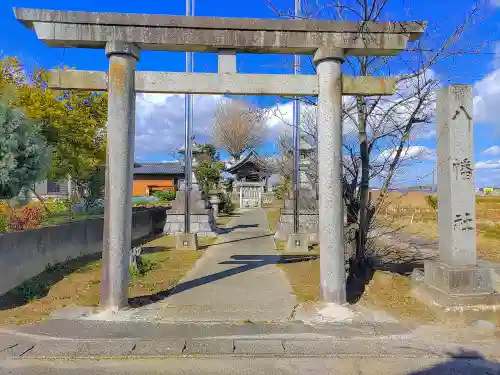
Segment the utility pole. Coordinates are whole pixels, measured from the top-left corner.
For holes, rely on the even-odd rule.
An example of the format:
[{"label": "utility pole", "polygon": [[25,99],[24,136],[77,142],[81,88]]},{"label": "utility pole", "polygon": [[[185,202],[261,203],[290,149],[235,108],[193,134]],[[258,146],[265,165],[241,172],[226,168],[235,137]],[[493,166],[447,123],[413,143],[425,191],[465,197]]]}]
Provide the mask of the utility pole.
[{"label": "utility pole", "polygon": [[[293,228],[296,235],[299,231],[299,196],[300,174],[300,149],[299,151],[300,143],[300,100],[295,96],[293,103],[293,189],[294,209]],[[294,55],[294,67],[293,71],[295,75],[300,74],[300,55]],[[300,0],[295,0],[294,13],[295,20],[300,17],[301,9],[301,4]]]},{"label": "utility pole", "polygon": [[[192,188],[192,143],[193,139],[192,135],[193,129],[193,109],[192,94],[185,94],[185,204],[184,227],[184,233],[190,233],[190,195]],[[190,74],[193,70],[194,61],[192,52],[186,52],[186,72]],[[194,15],[194,0],[186,0],[186,16],[190,16]]]}]

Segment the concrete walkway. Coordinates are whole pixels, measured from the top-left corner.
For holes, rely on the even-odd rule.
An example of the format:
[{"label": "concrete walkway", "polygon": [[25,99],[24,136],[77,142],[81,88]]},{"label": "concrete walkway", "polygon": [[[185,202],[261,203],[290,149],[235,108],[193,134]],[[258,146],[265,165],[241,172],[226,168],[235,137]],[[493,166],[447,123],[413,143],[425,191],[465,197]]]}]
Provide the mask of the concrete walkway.
[{"label": "concrete walkway", "polygon": [[247,320],[254,321],[284,321],[289,319],[296,304],[290,285],[283,271],[276,267],[279,257],[276,252],[272,235],[269,229],[264,209],[245,210],[238,216],[234,217],[227,226],[227,233],[221,235],[216,245],[210,247],[202,257],[166,299],[138,309],[133,316],[162,321],[198,321],[239,322]]}]

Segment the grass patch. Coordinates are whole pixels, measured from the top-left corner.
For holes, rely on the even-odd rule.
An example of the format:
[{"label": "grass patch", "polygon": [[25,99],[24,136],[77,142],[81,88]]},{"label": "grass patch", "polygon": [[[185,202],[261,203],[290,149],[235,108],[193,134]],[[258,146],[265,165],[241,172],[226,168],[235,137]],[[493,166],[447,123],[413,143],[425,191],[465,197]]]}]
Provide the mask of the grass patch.
[{"label": "grass patch", "polygon": [[268,208],[274,207],[279,208],[285,207],[284,206],[284,200],[273,199],[271,202],[262,203],[262,206]]},{"label": "grass patch", "polygon": [[216,223],[218,227],[225,228],[233,218],[238,216],[240,215],[236,213],[230,214],[225,214],[221,213],[216,219]]},{"label": "grass patch", "polygon": [[275,240],[275,242],[276,250],[280,251],[284,251],[285,246],[286,242],[285,240]]},{"label": "grass patch", "polygon": [[[400,320],[409,320],[423,322],[434,322],[436,319],[434,312],[414,298],[411,291],[411,283],[409,278],[388,272],[376,271],[374,277],[366,288],[361,300],[357,303],[372,309],[384,310],[389,314]],[[277,265],[284,270],[293,290],[293,292],[299,302],[318,301],[320,298],[320,258],[295,263],[281,264]],[[319,255],[319,251],[316,246],[314,251],[303,253],[284,252],[282,249],[278,248],[279,254],[304,255]]]},{"label": "grass patch", "polygon": [[[283,269],[292,287],[293,292],[299,302],[315,301],[319,300],[320,296],[319,277],[319,271],[320,267],[319,258],[315,259],[298,262],[277,264],[277,266]],[[277,249],[280,254],[304,256],[319,255],[319,252],[313,251],[304,253],[294,252],[285,252],[281,249]]]},{"label": "grass patch", "polygon": [[273,232],[277,231],[276,230],[277,224],[279,220],[280,215],[280,211],[278,210],[268,210],[267,212],[266,210],[266,215],[269,225],[270,230]]},{"label": "grass patch", "polygon": [[[101,262],[98,256],[94,255],[73,260],[50,267],[44,272],[7,293],[0,298],[0,324],[23,324],[35,322],[42,320],[58,309],[72,305],[96,307],[99,305],[101,266]],[[143,264],[139,271],[131,276],[129,284],[129,297],[133,298],[141,296],[150,295],[168,290],[175,285],[202,255],[203,251],[183,250],[175,250],[175,236],[164,236],[144,244],[142,258]],[[200,249],[204,249],[215,242],[216,238],[199,237]]]},{"label": "grass patch", "polygon": [[[376,271],[374,277],[366,288],[364,293],[358,304],[372,309],[383,310],[397,319],[403,321],[416,321],[424,323],[436,322],[436,316],[433,311],[412,296],[410,278],[388,272]],[[319,273],[320,275],[320,258],[302,262],[277,265],[284,270],[291,284],[294,294],[299,302],[318,301],[320,298]],[[310,252],[306,253],[300,253],[311,255],[318,252]]]},{"label": "grass patch", "polygon": [[358,303],[364,306],[374,309],[380,309],[386,311],[397,319],[403,321],[415,321],[425,323],[436,322],[437,318],[435,313],[429,308],[413,297],[411,289],[411,281],[409,277],[399,275],[388,272],[376,271],[374,277],[367,286],[363,295]]},{"label": "grass patch", "polygon": [[[294,294],[299,302],[316,301],[320,299],[319,274],[320,264],[318,259],[311,259],[298,262],[277,264],[277,267],[283,269],[290,283]],[[317,245],[312,246],[311,251],[305,252],[288,252],[284,251],[286,240],[275,240],[275,244],[277,252],[284,255],[310,256],[319,255],[319,249]],[[268,210],[266,213],[271,231],[275,232],[277,224],[280,214],[280,210]]]},{"label": "grass patch", "polygon": [[63,212],[64,213],[51,214],[43,218],[40,226],[43,227],[59,225],[70,222],[98,218],[103,217],[103,213],[87,214],[83,213],[79,213]]}]

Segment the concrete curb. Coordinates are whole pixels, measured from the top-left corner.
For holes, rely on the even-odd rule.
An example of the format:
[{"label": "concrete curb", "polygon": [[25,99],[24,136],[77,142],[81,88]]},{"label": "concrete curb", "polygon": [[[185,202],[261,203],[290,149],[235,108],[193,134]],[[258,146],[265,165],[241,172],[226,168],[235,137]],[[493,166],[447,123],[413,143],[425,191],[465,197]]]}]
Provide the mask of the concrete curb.
[{"label": "concrete curb", "polygon": [[16,327],[0,327],[0,336],[11,336],[28,338],[34,340],[69,340],[82,339],[86,340],[105,339],[132,339],[157,341],[166,338],[220,338],[224,337],[239,338],[257,338],[287,339],[291,337],[310,338],[334,338],[338,340],[357,338],[392,338],[405,336],[411,333],[411,328],[402,326],[398,324],[356,323],[347,324],[327,323],[306,324],[301,322],[273,323],[254,322],[250,323],[224,323],[220,322],[192,323],[188,322],[166,323],[131,321],[102,321],[53,319],[38,324]]},{"label": "concrete curb", "polygon": [[[405,358],[450,358],[455,353],[464,353],[464,346],[435,343],[423,343],[408,338],[392,339],[356,339],[348,340],[322,339],[309,340],[303,339],[233,339],[229,338],[183,339],[169,339],[158,341],[131,339],[105,340],[41,340],[37,341],[11,336],[0,336],[0,359],[89,359],[152,358],[181,357],[215,357],[219,356],[246,357],[314,357]],[[497,345],[482,345],[467,348],[468,358],[478,358],[479,354],[469,354],[474,351],[486,357],[498,357],[500,351]]]}]

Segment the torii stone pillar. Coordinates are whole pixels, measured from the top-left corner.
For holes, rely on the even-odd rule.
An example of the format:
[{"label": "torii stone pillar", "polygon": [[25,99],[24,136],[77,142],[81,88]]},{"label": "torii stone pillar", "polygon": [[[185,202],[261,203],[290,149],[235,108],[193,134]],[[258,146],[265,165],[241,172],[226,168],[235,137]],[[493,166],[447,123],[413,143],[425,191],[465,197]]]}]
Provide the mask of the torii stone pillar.
[{"label": "torii stone pillar", "polygon": [[131,246],[132,211],[132,195],[135,125],[135,80],[136,62],[139,57],[139,49],[135,44],[116,41],[106,43],[106,55],[109,59],[107,145],[106,197],[105,218],[103,249],[103,262],[101,296],[101,306],[106,307],[122,308],[128,305],[129,250]]},{"label": "torii stone pillar", "polygon": [[319,228],[320,254],[320,283],[322,300],[326,302],[346,303],[346,287],[344,249],[344,208],[342,190],[342,80],[341,67],[344,60],[344,51],[338,48],[333,49],[319,48],[314,55],[314,63],[317,67],[319,89],[317,114],[319,188]]}]

